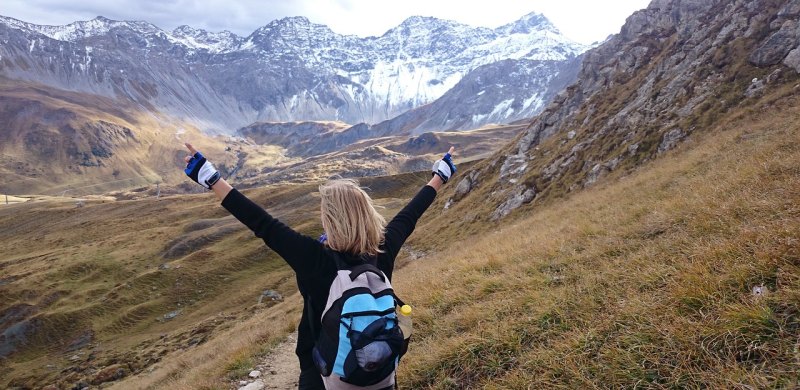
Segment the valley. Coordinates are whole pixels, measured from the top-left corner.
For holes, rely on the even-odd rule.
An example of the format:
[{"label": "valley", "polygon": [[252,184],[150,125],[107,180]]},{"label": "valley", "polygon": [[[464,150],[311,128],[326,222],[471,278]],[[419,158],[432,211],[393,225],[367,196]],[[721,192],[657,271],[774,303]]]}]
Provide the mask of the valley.
[{"label": "valley", "polygon": [[[4,329],[0,351],[4,359],[13,353],[14,361],[2,360],[2,377],[12,381],[0,386],[43,386],[48,383],[98,382],[97,371],[111,367],[123,369],[126,376],[151,368],[167,355],[200,346],[259,314],[274,317],[270,324],[264,324],[260,337],[275,341],[296,325],[296,285],[290,268],[223,209],[209,193],[134,200],[86,199],[79,209],[72,200],[60,198],[42,199],[6,206],[0,211],[3,256],[0,306]],[[244,192],[291,226],[308,235],[320,235],[317,184],[281,184]],[[361,179],[385,214],[390,218],[427,180],[427,173]],[[259,298],[266,289],[285,299]],[[275,313],[273,306],[285,311]]]},{"label": "valley", "polygon": [[291,140],[268,138],[254,131],[235,136],[205,134],[195,127],[174,118],[153,116],[101,97],[56,90],[36,84],[8,80],[0,84],[0,117],[4,118],[5,130],[0,136],[0,169],[10,180],[0,186],[0,192],[15,196],[40,195],[82,197],[109,194],[121,200],[167,194],[197,192],[197,188],[188,184],[180,167],[184,154],[183,143],[190,141],[215,158],[215,163],[222,173],[244,187],[285,182],[312,182],[339,175],[350,177],[387,175],[427,169],[433,158],[452,144],[463,149],[461,154],[467,161],[488,156],[521,131],[525,125],[494,125],[468,131],[454,132],[429,132],[418,136],[400,135],[366,139],[344,137],[344,141],[329,140],[329,147],[315,135],[295,136]]},{"label": "valley", "polygon": [[[534,14],[496,30],[482,30],[419,16],[371,41],[339,36],[302,18],[289,18],[266,25],[249,37],[215,36],[227,45],[189,45],[173,40],[198,32],[184,28],[167,33],[147,23],[101,19],[69,25],[78,38],[21,22],[0,19],[0,37],[15,44],[0,47],[0,172],[9,178],[0,190],[0,246],[0,388],[235,389],[253,368],[270,364],[297,326],[303,304],[290,268],[182,173],[183,142],[190,141],[211,159],[237,188],[296,230],[315,238],[321,233],[318,186],[330,177],[357,177],[385,217],[392,217],[430,177],[430,164],[453,145],[458,172],[441,191],[402,250],[392,284],[414,308],[414,340],[399,369],[400,389],[602,388],[795,388],[800,386],[800,96],[800,5],[791,0],[701,1],[658,0],[629,16],[619,32],[585,53],[571,46],[528,51],[530,42],[564,43]],[[59,71],[43,70],[30,36],[44,49],[89,42],[108,49],[100,58],[127,44],[171,56],[164,68],[176,72],[201,57],[209,68],[191,68],[203,75],[167,94],[121,76],[65,88]],[[375,89],[358,89],[386,64],[343,61],[349,68],[328,80],[324,61],[351,53],[332,49],[397,46],[434,63],[452,47],[424,44],[433,37],[450,37],[474,66],[442,88],[431,82],[406,103],[375,98]],[[259,79],[253,60],[281,52],[296,65]],[[225,58],[252,84],[239,90],[215,89]],[[307,75],[324,70],[309,79],[292,78],[267,98],[257,92],[289,73]],[[297,40],[270,41],[284,36],[329,40],[327,48],[295,46]],[[509,44],[501,50],[514,56],[487,63],[498,52],[497,38]],[[381,118],[360,123],[342,118],[377,113]],[[197,102],[180,98],[185,91],[202,91]],[[214,123],[206,114],[221,107],[226,110]],[[326,54],[317,61],[303,64],[309,53]],[[142,70],[128,61],[119,74]],[[163,69],[149,69],[147,78],[160,79]]]}]

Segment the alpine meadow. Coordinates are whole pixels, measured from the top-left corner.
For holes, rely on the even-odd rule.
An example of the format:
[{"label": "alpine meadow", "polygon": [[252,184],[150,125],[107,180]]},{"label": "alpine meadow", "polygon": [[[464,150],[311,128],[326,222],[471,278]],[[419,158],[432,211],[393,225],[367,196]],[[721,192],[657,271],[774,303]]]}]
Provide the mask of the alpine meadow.
[{"label": "alpine meadow", "polygon": [[[170,32],[145,21],[117,21],[103,17],[50,27],[0,15],[0,171],[5,178],[0,188],[0,389],[298,389],[298,324],[309,312],[294,269],[234,216],[191,170],[199,155],[185,156],[189,141],[242,194],[299,233],[324,242],[324,183],[333,178],[355,178],[387,221],[404,212],[439,175],[444,183],[400,250],[390,279],[397,297],[412,307],[413,333],[395,372],[399,389],[800,389],[800,0],[656,0],[630,15],[618,33],[589,46],[569,40],[543,15],[534,12],[493,30],[426,16],[412,17],[378,37],[343,36],[302,16],[274,20],[246,36],[182,26]],[[452,145],[456,172],[431,171]]]}]

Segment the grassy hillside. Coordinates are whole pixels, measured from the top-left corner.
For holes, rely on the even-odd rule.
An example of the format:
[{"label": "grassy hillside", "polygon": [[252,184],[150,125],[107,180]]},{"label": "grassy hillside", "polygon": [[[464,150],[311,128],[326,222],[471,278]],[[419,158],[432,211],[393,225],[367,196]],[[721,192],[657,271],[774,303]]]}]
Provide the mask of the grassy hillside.
[{"label": "grassy hillside", "polygon": [[502,222],[469,223],[470,210],[451,209],[443,212],[441,196],[419,230],[438,231],[436,241],[417,235],[411,244],[440,250],[427,258],[412,263],[397,274],[395,284],[407,302],[415,306],[415,340],[399,374],[403,389],[518,388],[793,388],[800,385],[800,185],[800,112],[797,97],[792,94],[735,112],[656,161],[593,187],[538,204]]},{"label": "grassy hillside", "polygon": [[[393,282],[399,292],[415,309],[415,337],[399,373],[402,389],[641,388],[792,388],[800,384],[800,232],[800,112],[797,98],[791,97],[767,103],[763,110],[741,110],[712,129],[688,139],[683,145],[625,176],[610,177],[594,187],[535,205],[531,212],[515,214],[502,222],[465,223],[465,212],[455,209],[441,210],[449,188],[429,210],[408,245],[427,254],[417,260],[407,260]],[[241,321],[200,347],[172,355],[152,372],[119,383],[119,388],[226,388],[229,379],[245,374],[297,321],[299,301],[296,297]],[[377,198],[397,193],[396,180],[367,183]],[[442,223],[469,230],[468,239],[458,239],[451,229],[441,229]],[[411,195],[414,186],[400,187],[403,197]],[[436,240],[419,232],[437,232]],[[402,198],[387,202],[402,205]]]},{"label": "grassy hillside", "polygon": [[[415,339],[399,373],[402,387],[411,389],[644,387],[651,388],[790,388],[799,384],[800,356],[800,139],[798,99],[788,85],[752,105],[734,109],[673,150],[639,168],[617,171],[587,189],[544,198],[498,222],[475,219],[473,213],[494,205],[462,202],[443,210],[455,187],[448,186],[427,213],[406,248],[415,256],[405,254],[394,282],[402,297],[415,307]],[[68,387],[80,381],[99,383],[124,374],[116,388],[220,389],[248,370],[297,324],[301,305],[290,269],[226,213],[209,194],[123,201],[90,199],[79,209],[71,199],[41,198],[0,208],[0,321],[25,337],[24,347],[0,361],[0,386],[36,387],[53,382]],[[271,186],[250,190],[246,193],[297,229],[312,235],[320,232],[315,184]],[[424,173],[362,179],[386,216],[392,216],[429,177]],[[287,298],[282,302],[255,303],[264,289],[276,290]],[[462,175],[471,164],[460,164]]]},{"label": "grassy hillside", "polygon": [[[67,387],[81,381],[101,383],[104,369],[127,376],[151,368],[163,360],[180,367],[175,353],[186,354],[193,363],[207,362],[200,351],[212,349],[213,378],[221,378],[234,368],[239,357],[264,347],[251,344],[282,337],[295,326],[299,311],[293,274],[282,260],[220,206],[211,193],[120,201],[98,198],[85,199],[83,207],[76,207],[75,201],[67,198],[41,198],[0,207],[0,329],[0,389],[10,385],[29,389],[57,382]],[[244,192],[291,226],[310,235],[320,235],[319,204],[315,184],[270,186]],[[378,177],[361,180],[388,216],[393,215],[415,191],[425,183],[427,175],[409,174],[388,177]],[[257,304],[260,294],[270,288],[289,298],[281,304],[265,298],[262,305]],[[255,333],[243,331],[242,326],[261,323],[250,328]],[[269,318],[268,324],[252,318]]]}]

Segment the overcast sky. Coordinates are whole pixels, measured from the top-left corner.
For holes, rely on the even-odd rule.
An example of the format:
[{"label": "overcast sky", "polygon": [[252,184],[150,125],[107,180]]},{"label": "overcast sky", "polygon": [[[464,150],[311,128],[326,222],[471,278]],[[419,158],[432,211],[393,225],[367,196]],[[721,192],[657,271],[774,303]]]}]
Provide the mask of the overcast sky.
[{"label": "overcast sky", "polygon": [[628,15],[647,6],[650,0],[460,0],[408,0],[398,1],[376,0],[103,0],[0,0],[0,14],[36,24],[60,25],[101,16],[117,20],[144,20],[170,31],[181,24],[216,32],[226,30],[245,36],[271,21],[288,16],[304,16],[315,23],[327,25],[336,33],[363,36],[378,36],[398,25],[409,16],[420,15],[452,20],[473,26],[494,28],[514,21],[531,12],[543,13],[569,38],[582,43],[589,43],[604,39],[610,34],[617,33]]}]

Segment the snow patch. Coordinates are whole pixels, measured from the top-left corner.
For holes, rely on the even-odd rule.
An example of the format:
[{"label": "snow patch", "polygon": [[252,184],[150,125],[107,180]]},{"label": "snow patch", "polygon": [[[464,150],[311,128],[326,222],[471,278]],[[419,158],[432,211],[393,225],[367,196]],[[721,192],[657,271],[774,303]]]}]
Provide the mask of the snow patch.
[{"label": "snow patch", "polygon": [[522,111],[526,111],[529,107],[533,107],[534,111],[535,110],[542,106],[544,103],[543,99],[537,94],[534,94],[534,95],[524,101],[523,104]]},{"label": "snow patch", "polygon": [[515,111],[510,107],[514,101],[513,97],[512,99],[508,99],[501,102],[497,105],[489,115],[491,117],[504,117],[511,116],[509,115]]},{"label": "snow patch", "polygon": [[484,120],[488,118],[488,115],[484,114],[474,114],[471,119],[474,124],[478,124],[483,123]]}]

